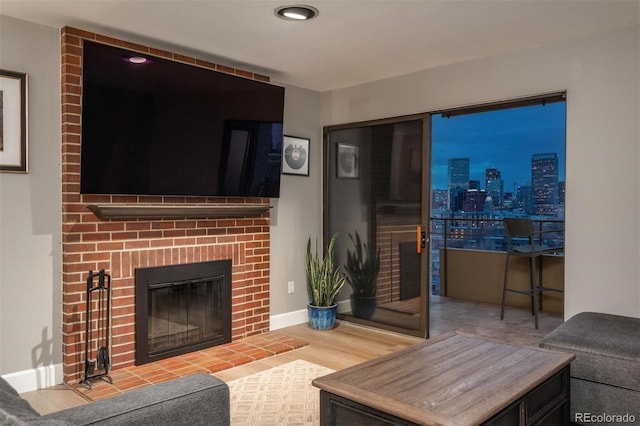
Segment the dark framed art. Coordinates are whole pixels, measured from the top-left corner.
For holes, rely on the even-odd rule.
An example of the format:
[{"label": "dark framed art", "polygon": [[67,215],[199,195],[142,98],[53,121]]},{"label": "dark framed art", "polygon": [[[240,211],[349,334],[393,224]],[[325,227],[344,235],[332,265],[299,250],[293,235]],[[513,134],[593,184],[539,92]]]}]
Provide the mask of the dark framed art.
[{"label": "dark framed art", "polygon": [[27,173],[27,74],[4,70],[0,70],[0,172],[6,172]]},{"label": "dark framed art", "polygon": [[310,140],[311,139],[285,135],[283,138],[282,157],[283,155],[282,168],[282,174],[309,176],[309,154]]},{"label": "dark framed art", "polygon": [[360,156],[359,147],[355,145],[341,143],[337,143],[337,148],[336,163],[337,178],[359,178],[360,172]]}]

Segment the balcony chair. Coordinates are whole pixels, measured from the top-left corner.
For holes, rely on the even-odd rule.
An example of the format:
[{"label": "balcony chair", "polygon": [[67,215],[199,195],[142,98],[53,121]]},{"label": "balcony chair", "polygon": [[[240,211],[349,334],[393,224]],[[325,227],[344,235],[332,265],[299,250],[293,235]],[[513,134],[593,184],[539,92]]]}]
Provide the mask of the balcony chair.
[{"label": "balcony chair", "polygon": [[[505,300],[507,291],[528,295],[531,297],[531,308],[535,323],[535,328],[538,329],[538,311],[542,309],[542,292],[547,291],[563,292],[563,290],[554,288],[544,287],[538,277],[537,271],[540,266],[540,277],[542,273],[541,267],[542,263],[538,263],[538,259],[542,259],[542,255],[561,252],[565,249],[562,245],[552,246],[544,245],[542,235],[546,231],[535,231],[533,223],[530,219],[518,218],[505,218],[503,220],[507,241],[507,246],[500,318],[504,319]],[[530,259],[530,289],[523,290],[508,287],[509,260],[512,255],[517,256],[526,257]],[[523,244],[514,244],[514,239],[522,239],[527,241]]]}]

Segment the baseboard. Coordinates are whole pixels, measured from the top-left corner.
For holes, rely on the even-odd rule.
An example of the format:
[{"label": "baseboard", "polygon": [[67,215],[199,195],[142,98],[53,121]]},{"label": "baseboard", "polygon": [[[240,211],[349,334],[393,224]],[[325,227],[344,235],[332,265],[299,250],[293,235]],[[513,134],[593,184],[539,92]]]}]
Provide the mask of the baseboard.
[{"label": "baseboard", "polygon": [[[63,382],[63,371],[62,364],[57,364],[11,373],[1,376],[19,393],[28,392],[53,386]],[[281,314],[270,316],[270,330],[275,330],[308,322],[308,317],[307,308]],[[338,302],[338,312],[341,313],[350,311],[349,300]]]},{"label": "baseboard", "polygon": [[[281,314],[270,316],[270,330],[275,330],[308,322],[308,317],[307,308]],[[337,309],[339,313],[350,312],[349,300],[345,301],[339,301]]]},{"label": "baseboard", "polygon": [[63,368],[61,363],[12,373],[1,376],[19,393],[28,392],[53,386],[63,382]]},{"label": "baseboard", "polygon": [[276,315],[272,315],[270,318],[270,330],[275,330],[303,323],[308,322],[308,319],[307,308],[299,310]]},{"label": "baseboard", "polygon": [[342,300],[344,301],[339,301],[338,304],[337,309],[338,313],[346,313],[351,311],[351,309],[350,300]]}]

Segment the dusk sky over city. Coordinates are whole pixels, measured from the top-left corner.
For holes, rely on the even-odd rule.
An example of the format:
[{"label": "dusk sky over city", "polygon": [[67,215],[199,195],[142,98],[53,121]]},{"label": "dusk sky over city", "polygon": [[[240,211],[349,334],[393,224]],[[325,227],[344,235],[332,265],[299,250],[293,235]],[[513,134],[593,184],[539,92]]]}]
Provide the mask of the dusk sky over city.
[{"label": "dusk sky over city", "polygon": [[544,153],[558,153],[559,181],[565,181],[565,102],[555,102],[544,106],[540,105],[463,115],[445,118],[440,115],[433,116],[432,123],[432,189],[447,189],[447,160],[451,158],[470,158],[470,179],[480,181],[482,190],[485,186],[485,169],[496,168],[501,172],[505,192],[514,191],[514,183],[519,186],[531,181],[531,158],[533,154]]}]

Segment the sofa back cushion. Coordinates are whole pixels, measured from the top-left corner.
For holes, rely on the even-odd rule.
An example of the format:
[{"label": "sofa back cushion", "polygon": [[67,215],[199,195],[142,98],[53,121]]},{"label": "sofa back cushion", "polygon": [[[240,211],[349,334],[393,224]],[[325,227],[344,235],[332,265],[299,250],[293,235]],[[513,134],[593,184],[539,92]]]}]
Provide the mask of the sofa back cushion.
[{"label": "sofa back cushion", "polygon": [[35,409],[25,399],[21,398],[15,389],[4,379],[0,376],[0,425],[7,426],[38,426],[42,425],[53,426],[66,426],[71,424],[63,421],[43,419]]}]

